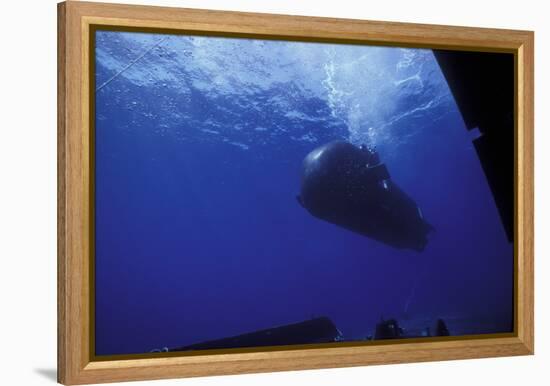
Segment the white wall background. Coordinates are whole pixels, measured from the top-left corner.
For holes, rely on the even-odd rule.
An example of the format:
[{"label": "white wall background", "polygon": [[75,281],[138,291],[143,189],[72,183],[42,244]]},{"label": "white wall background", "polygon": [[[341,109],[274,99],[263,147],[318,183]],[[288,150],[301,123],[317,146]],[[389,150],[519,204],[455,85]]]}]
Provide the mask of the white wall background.
[{"label": "white wall background", "polygon": [[[0,269],[0,356],[2,365],[0,385],[46,385],[54,383],[56,362],[56,0],[4,1],[1,6],[0,41],[0,255],[2,265]],[[545,1],[536,0],[510,1],[457,0],[453,1],[407,0],[359,1],[353,0],[266,0],[262,1],[246,0],[133,0],[129,2],[144,4],[363,19],[536,30],[536,327],[536,356],[525,357],[382,366],[344,369],[201,378],[197,379],[144,382],[139,384],[206,386],[305,384],[328,385],[340,384],[353,385],[373,384],[444,385],[484,384],[513,385],[521,384],[545,385],[549,383],[550,346],[550,308],[546,294],[550,292],[550,265],[546,259],[550,253],[549,216],[550,205],[545,199],[550,193],[550,183],[546,166],[550,164],[549,102],[550,33]]]}]

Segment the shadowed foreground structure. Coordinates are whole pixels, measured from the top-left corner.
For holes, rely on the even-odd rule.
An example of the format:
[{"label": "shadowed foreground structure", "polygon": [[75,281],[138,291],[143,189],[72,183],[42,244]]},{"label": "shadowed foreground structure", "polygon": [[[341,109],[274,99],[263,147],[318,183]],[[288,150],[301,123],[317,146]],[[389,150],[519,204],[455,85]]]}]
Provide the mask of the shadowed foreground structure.
[{"label": "shadowed foreground structure", "polygon": [[490,187],[509,241],[513,243],[514,183],[514,55],[505,53],[433,50],[435,56],[456,101],[468,130],[478,129],[480,134],[473,143]]},{"label": "shadowed foreground structure", "polygon": [[[291,324],[256,331],[239,335],[197,343],[185,346],[169,349],[155,350],[151,352],[173,351],[171,352],[216,349],[224,349],[254,347],[277,346],[323,343],[328,343],[340,341],[354,341],[358,339],[346,339],[329,317],[320,317],[313,319]],[[396,319],[381,320],[375,327],[374,336],[367,336],[364,340],[379,340],[396,339],[451,335],[443,319],[438,319],[432,333],[430,327],[425,327],[421,333],[416,333],[407,331],[401,327]]]},{"label": "shadowed foreground structure", "polygon": [[168,350],[170,351],[183,351],[213,349],[242,348],[247,347],[287,345],[321,343],[327,343],[337,341],[341,335],[332,321],[326,317],[321,317],[305,321],[234,336],[220,339],[203,342]]}]

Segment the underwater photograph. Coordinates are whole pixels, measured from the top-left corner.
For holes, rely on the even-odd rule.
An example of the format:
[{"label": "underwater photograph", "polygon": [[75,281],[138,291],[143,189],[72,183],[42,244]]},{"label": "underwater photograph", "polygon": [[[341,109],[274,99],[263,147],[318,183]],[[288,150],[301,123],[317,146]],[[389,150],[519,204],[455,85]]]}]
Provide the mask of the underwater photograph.
[{"label": "underwater photograph", "polygon": [[515,326],[514,247],[515,58],[514,54],[352,44],[109,30],[107,26],[93,30],[93,207],[94,230],[93,249],[93,337],[96,356],[237,349],[289,347],[293,345],[370,344],[389,339],[459,339],[464,336],[514,333]]}]

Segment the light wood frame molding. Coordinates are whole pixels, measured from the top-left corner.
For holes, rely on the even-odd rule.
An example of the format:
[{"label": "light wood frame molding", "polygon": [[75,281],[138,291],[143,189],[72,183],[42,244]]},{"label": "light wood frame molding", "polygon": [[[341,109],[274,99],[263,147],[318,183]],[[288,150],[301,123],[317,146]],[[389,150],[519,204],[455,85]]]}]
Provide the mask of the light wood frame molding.
[{"label": "light wood frame molding", "polygon": [[[58,4],[58,382],[65,384],[79,384],[304,369],[520,355],[533,354],[534,350],[534,169],[534,32],[523,31],[309,17],[95,3],[69,1]],[[182,33],[279,39],[342,42],[348,43],[506,52],[513,53],[516,59],[515,242],[515,284],[516,316],[514,333],[501,336],[458,339],[385,342],[374,344],[311,347],[279,350],[221,353],[200,352],[190,355],[99,360],[92,355],[92,323],[91,258],[93,254],[92,205],[90,197],[92,171],[90,125],[90,29],[94,24],[169,30]]]}]

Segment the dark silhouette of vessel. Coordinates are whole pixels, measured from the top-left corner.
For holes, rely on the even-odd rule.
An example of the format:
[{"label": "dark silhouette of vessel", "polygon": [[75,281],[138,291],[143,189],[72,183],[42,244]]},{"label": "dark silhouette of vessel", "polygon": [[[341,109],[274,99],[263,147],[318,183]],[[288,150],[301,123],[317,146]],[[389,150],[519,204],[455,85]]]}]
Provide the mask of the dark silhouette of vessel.
[{"label": "dark silhouette of vessel", "polygon": [[334,141],[316,148],[306,156],[303,162],[300,193],[297,198],[300,204],[313,216],[397,248],[407,248],[422,252],[428,242],[427,235],[434,228],[425,221],[417,204],[401,189],[392,181],[385,165],[381,163],[377,152],[365,146],[358,147],[344,141]]},{"label": "dark silhouette of vessel", "polygon": [[239,335],[213,340],[197,343],[168,350],[170,351],[184,351],[214,349],[222,349],[267,346],[292,345],[335,342],[340,339],[341,334],[332,321],[327,317],[319,317],[313,319],[271,328],[256,331]]}]

